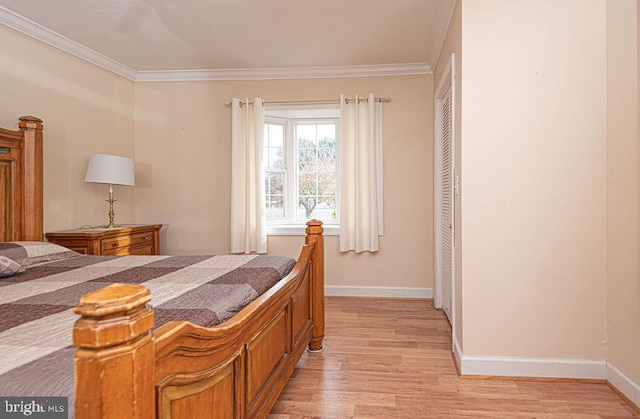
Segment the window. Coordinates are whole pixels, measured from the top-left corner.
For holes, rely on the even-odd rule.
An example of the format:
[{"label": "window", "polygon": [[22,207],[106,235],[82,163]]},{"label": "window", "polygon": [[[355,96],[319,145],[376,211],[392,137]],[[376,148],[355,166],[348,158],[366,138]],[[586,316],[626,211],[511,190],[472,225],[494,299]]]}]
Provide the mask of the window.
[{"label": "window", "polygon": [[284,137],[284,133],[287,126],[285,122],[267,121],[265,124],[264,145],[265,167],[266,216],[268,221],[282,220],[286,220],[285,205],[285,185],[286,181]]},{"label": "window", "polygon": [[266,211],[269,234],[298,234],[307,221],[313,218],[321,220],[329,229],[338,227],[339,217],[338,193],[339,187],[338,162],[339,122],[338,109],[326,110],[266,110],[264,138]]}]

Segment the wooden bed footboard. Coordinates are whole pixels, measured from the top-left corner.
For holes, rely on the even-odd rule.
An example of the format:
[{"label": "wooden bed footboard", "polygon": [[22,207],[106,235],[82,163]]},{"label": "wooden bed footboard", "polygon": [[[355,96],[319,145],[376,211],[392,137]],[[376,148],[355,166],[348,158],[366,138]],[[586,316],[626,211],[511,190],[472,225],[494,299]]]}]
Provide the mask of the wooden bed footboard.
[{"label": "wooden bed footboard", "polygon": [[73,341],[78,348],[75,361],[76,379],[75,400],[76,418],[261,418],[267,416],[307,347],[312,351],[321,349],[324,336],[324,264],[322,223],[314,220],[307,223],[306,238],[299,258],[291,273],[229,320],[216,327],[204,328],[185,322],[170,322],[153,331],[153,312],[150,291],[141,285],[115,284],[83,296],[75,310],[81,317],[73,328]]}]

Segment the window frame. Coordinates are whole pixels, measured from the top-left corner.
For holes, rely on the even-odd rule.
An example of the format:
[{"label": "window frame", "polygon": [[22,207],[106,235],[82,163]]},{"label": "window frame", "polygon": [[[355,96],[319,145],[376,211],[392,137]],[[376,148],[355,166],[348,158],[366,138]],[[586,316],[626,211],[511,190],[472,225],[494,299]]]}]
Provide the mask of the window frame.
[{"label": "window frame", "polygon": [[[291,147],[287,144],[290,138],[288,132],[290,128],[290,120],[286,118],[265,116],[265,128],[267,124],[280,125],[283,127],[283,152],[284,168],[282,171],[284,174],[283,196],[285,204],[283,209],[284,209],[285,216],[283,220],[271,220],[267,219],[267,228],[271,225],[276,226],[289,224],[290,205],[288,205],[288,189],[290,184],[289,163],[292,157],[290,151]],[[272,171],[267,171],[267,166],[265,163],[265,176]]]},{"label": "window frame", "polygon": [[336,159],[335,163],[336,167],[336,189],[335,193],[336,205],[336,217],[335,221],[328,221],[322,220],[324,226],[331,225],[340,225],[340,204],[339,200],[340,180],[339,155],[339,147],[340,123],[339,118],[295,118],[291,120],[291,138],[295,144],[291,148],[293,154],[295,154],[295,172],[293,176],[292,184],[296,186],[294,199],[292,205],[296,213],[292,213],[292,222],[289,224],[305,224],[307,220],[295,220],[298,208],[299,196],[299,190],[297,182],[299,174],[299,167],[297,155],[299,148],[298,139],[296,134],[298,125],[314,125],[316,126],[325,124],[328,125],[332,123],[335,125],[335,145]]},{"label": "window frame", "polygon": [[297,182],[299,166],[298,161],[298,141],[295,134],[297,125],[306,124],[321,124],[326,123],[335,124],[336,180],[336,190],[335,194],[336,204],[336,221],[323,221],[324,235],[338,235],[340,226],[340,188],[341,184],[340,167],[340,121],[339,110],[333,116],[299,116],[305,111],[298,109],[289,117],[265,114],[265,127],[269,124],[275,124],[283,126],[284,168],[284,194],[285,202],[284,206],[285,216],[284,220],[267,220],[267,235],[305,235],[306,220],[296,220],[299,199]]}]

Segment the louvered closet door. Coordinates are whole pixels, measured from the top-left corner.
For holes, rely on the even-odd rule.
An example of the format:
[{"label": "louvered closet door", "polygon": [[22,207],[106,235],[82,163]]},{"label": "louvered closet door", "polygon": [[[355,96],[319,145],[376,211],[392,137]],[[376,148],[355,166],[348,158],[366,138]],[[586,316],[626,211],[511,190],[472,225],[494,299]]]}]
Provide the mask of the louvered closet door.
[{"label": "louvered closet door", "polygon": [[452,96],[451,87],[450,85],[442,99],[442,119],[441,123],[442,129],[442,169],[441,178],[442,182],[441,211],[441,251],[442,299],[443,309],[451,323],[452,319],[453,253],[453,165],[452,159],[453,155],[452,150],[452,108],[451,110]]}]

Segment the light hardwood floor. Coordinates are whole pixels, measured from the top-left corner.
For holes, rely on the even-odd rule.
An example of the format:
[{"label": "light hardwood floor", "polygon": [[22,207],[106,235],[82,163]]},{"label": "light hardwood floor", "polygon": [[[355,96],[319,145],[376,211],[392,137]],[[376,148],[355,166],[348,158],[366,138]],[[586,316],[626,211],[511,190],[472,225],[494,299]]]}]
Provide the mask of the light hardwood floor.
[{"label": "light hardwood floor", "polygon": [[432,300],[347,298],[329,297],[326,302],[326,335],[324,352],[304,355],[297,368],[270,414],[269,419],[300,418],[394,418],[417,417],[452,418],[640,418],[639,414],[604,383],[531,381],[527,380],[458,378],[450,351],[450,327],[443,313],[434,309]]}]

